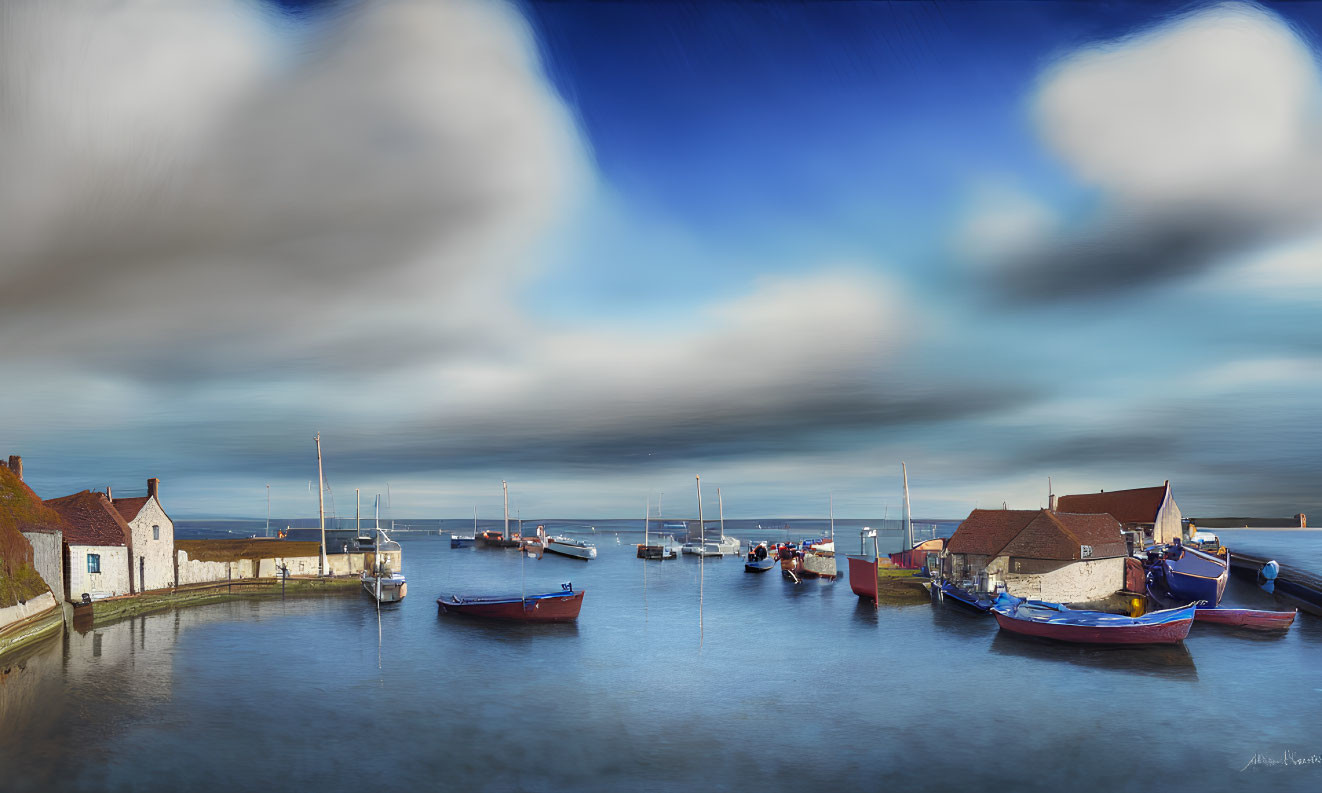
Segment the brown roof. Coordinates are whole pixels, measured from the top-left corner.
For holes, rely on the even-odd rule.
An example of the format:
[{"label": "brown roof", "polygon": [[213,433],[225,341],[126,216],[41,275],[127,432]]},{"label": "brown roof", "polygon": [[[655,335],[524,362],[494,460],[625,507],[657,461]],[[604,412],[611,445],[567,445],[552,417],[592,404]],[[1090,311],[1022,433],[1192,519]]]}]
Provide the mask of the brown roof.
[{"label": "brown roof", "polygon": [[186,552],[190,560],[210,562],[227,562],[245,559],[316,557],[320,555],[321,543],[314,541],[298,541],[252,538],[239,539],[187,540],[176,540],[175,548]]},{"label": "brown roof", "polygon": [[112,504],[115,509],[127,523],[134,520],[150,497],[127,497],[125,498],[114,498]]},{"label": "brown roof", "polygon": [[1077,560],[1081,558],[1081,545],[1087,545],[1092,547],[1091,558],[1106,558],[1126,555],[1127,551],[1120,524],[1110,514],[1074,514],[1041,510],[1023,529],[1010,540],[994,555],[1049,560]]},{"label": "brown roof", "polygon": [[946,545],[946,552],[960,554],[994,555],[1012,539],[1038,514],[1040,510],[1000,510],[974,509],[953,534]]},{"label": "brown roof", "polygon": [[1123,524],[1136,523],[1155,523],[1157,514],[1165,497],[1168,485],[1154,487],[1064,496],[1059,497],[1056,506],[1058,512],[1085,514],[1109,514]]},{"label": "brown roof", "polygon": [[72,545],[117,546],[126,545],[131,532],[126,522],[111,504],[103,492],[83,491],[72,495],[48,500],[44,503],[60,514],[69,526],[65,533],[65,541]]}]

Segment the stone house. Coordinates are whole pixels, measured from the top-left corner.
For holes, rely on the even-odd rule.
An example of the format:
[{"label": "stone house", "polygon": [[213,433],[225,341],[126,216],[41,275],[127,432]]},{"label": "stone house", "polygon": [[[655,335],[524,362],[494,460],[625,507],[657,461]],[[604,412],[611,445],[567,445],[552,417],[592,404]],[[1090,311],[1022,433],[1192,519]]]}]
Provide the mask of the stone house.
[{"label": "stone house", "polygon": [[971,582],[975,588],[988,592],[1001,583],[1011,595],[1067,603],[1101,600],[1125,588],[1125,561],[1127,551],[1119,523],[1108,514],[1077,514],[1043,510],[974,510],[948,541],[942,563],[943,576],[955,582]]},{"label": "stone house", "polygon": [[67,526],[64,537],[64,558],[65,590],[68,599],[77,602],[85,594],[94,599],[130,594],[133,590],[129,552],[131,529],[113,505],[107,493],[83,491],[66,497],[47,500],[45,504],[60,514]]},{"label": "stone house", "polygon": [[1126,532],[1136,532],[1141,538],[1142,546],[1169,543],[1176,539],[1188,540],[1181,512],[1173,498],[1169,479],[1162,486],[1054,497],[1052,508],[1065,513],[1109,514],[1119,522]]},{"label": "stone house", "polygon": [[159,478],[149,478],[147,482],[147,495],[140,497],[113,497],[108,493],[110,502],[129,527],[130,535],[128,546],[131,562],[130,574],[134,592],[171,588],[175,585],[174,525],[159,501]]}]

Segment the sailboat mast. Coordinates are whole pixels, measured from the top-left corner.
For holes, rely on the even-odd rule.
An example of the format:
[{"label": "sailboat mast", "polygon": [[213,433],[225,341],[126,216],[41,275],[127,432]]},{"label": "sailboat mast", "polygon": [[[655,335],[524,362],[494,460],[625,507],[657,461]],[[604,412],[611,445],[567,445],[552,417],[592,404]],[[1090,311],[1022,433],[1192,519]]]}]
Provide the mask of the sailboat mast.
[{"label": "sailboat mast", "polygon": [[270,535],[270,485],[266,483],[267,505],[266,528],[265,534],[268,538]]},{"label": "sailboat mast", "polygon": [[[701,644],[703,628],[703,590],[704,582],[703,563],[705,556],[700,547],[699,557],[700,563],[700,590],[699,613],[700,635],[700,644]],[[697,493],[699,516],[699,526],[703,527],[703,513],[701,493],[700,475],[695,475]]]},{"label": "sailboat mast", "polygon": [[645,535],[644,540],[644,548],[649,544],[649,534],[650,502],[650,497],[649,495],[645,501],[644,526]]},{"label": "sailboat mast", "polygon": [[477,507],[475,504],[474,509],[474,536],[476,537],[478,525],[478,520]]},{"label": "sailboat mast", "polygon": [[828,494],[828,510],[830,525],[830,538],[833,543],[834,537],[834,529],[833,506],[833,494]]},{"label": "sailboat mast", "polygon": [[907,545],[905,550],[912,550],[914,545],[913,540],[911,517],[911,511],[907,478],[907,465],[902,461],[902,472],[904,492],[904,526]]},{"label": "sailboat mast", "polygon": [[360,500],[360,488],[355,488],[355,527],[357,535],[361,537]]},{"label": "sailboat mast", "polygon": [[502,484],[504,503],[504,526],[502,538],[504,540],[509,540],[509,525],[508,502],[508,486],[506,481],[502,479]]},{"label": "sailboat mast", "polygon": [[319,490],[318,494],[319,510],[319,519],[321,542],[322,575],[328,575],[329,569],[326,547],[324,500],[324,476],[319,432],[314,436],[317,452]]},{"label": "sailboat mast", "polygon": [[722,498],[721,490],[718,486],[718,504],[720,520],[720,529],[721,539],[724,539],[723,499]]}]

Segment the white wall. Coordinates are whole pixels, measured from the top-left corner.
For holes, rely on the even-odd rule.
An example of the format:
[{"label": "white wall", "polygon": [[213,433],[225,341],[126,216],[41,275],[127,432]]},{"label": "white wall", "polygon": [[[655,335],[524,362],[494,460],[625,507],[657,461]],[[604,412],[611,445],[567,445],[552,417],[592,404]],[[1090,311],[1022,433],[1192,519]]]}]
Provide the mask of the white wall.
[{"label": "white wall", "polygon": [[[133,561],[133,576],[136,583],[139,571],[139,559],[143,560],[144,581],[137,583],[139,591],[170,588],[174,585],[174,527],[155,496],[146,501],[136,517],[129,524],[132,531]],[[153,539],[153,526],[159,526],[159,539]]]},{"label": "white wall", "polygon": [[61,531],[47,532],[21,532],[33,547],[34,567],[54,594],[57,600],[63,601],[66,596],[63,590],[63,536]]},{"label": "white wall", "polygon": [[1087,602],[1102,599],[1124,588],[1124,557],[1096,559],[1074,562],[1050,572],[1029,574],[1007,572],[1010,568],[1009,557],[1001,556],[988,565],[988,571],[995,575],[996,579],[1005,582],[1007,591],[1015,596],[1065,603]]},{"label": "white wall", "polygon": [[[275,556],[261,559],[244,559],[228,562],[199,561],[190,559],[186,551],[181,549],[176,552],[179,565],[179,585],[184,585],[256,578],[274,578],[280,576],[280,565],[287,565],[291,576],[318,576],[320,561],[318,556],[298,557]],[[274,547],[281,543],[273,542]]]},{"label": "white wall", "polygon": [[[129,594],[128,559],[128,549],[123,546],[97,546],[69,545],[69,567],[70,589],[67,598],[76,602],[81,600],[82,593],[112,596]],[[100,554],[100,574],[88,574],[87,569],[87,554]]]}]

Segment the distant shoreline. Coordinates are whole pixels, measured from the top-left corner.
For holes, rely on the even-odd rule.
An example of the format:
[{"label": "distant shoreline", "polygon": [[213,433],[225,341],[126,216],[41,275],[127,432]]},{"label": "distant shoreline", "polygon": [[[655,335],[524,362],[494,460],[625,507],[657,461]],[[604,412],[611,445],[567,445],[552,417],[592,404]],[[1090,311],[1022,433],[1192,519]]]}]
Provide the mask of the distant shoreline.
[{"label": "distant shoreline", "polygon": [[1284,527],[1264,527],[1235,526],[1231,527],[1203,528],[1199,526],[1198,531],[1206,531],[1214,533],[1217,531],[1317,531],[1322,531],[1322,527],[1300,527],[1296,526]]}]

